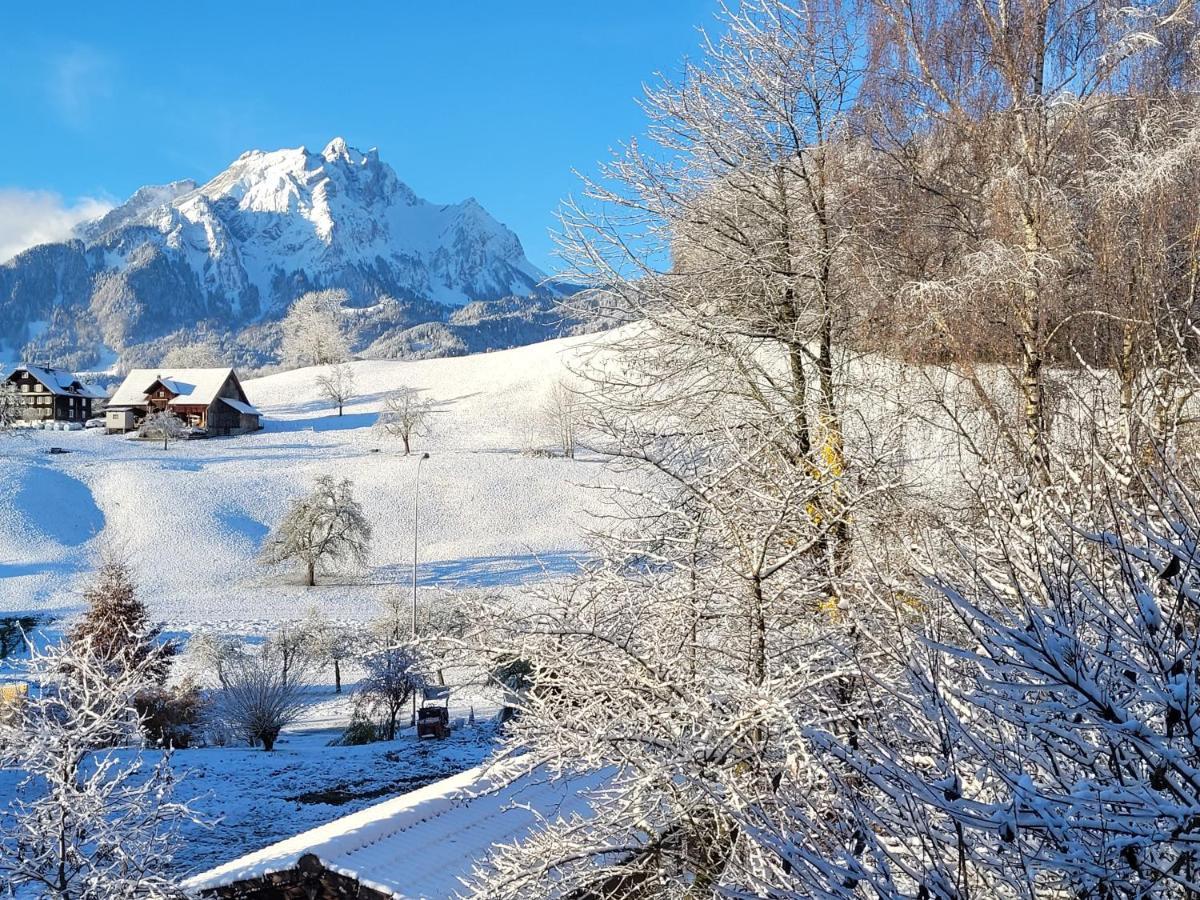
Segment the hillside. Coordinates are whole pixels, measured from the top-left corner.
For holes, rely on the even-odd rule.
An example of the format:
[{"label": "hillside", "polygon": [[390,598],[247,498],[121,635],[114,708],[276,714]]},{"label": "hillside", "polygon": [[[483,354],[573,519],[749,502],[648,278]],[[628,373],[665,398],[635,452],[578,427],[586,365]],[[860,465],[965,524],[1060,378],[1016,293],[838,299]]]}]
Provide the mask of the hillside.
[{"label": "hillside", "polygon": [[[569,360],[589,339],[569,338],[496,353],[422,361],[361,361],[353,364],[360,395],[339,419],[319,397],[315,369],[297,370],[245,383],[248,396],[265,413],[266,430],[250,436],[173,444],[169,449],[96,432],[34,433],[3,445],[10,462],[0,470],[0,560],[21,560],[0,563],[0,610],[48,609],[67,613],[79,607],[78,582],[103,546],[118,547],[130,557],[153,615],[179,631],[211,624],[241,633],[260,631],[316,602],[336,616],[363,619],[375,616],[382,591],[407,590],[412,549],[412,489],[417,457],[402,457],[399,446],[373,428],[385,394],[403,385],[418,388],[437,403],[436,428],[417,448],[432,453],[422,470],[420,547],[422,584],[452,587],[505,585],[567,571],[583,547],[589,484],[599,475],[597,462],[525,457],[537,410]],[[321,473],[350,478],[376,530],[370,572],[336,575],[306,592],[291,573],[267,572],[254,561],[263,537],[297,496]],[[51,443],[73,451],[65,456],[47,456]]]}]

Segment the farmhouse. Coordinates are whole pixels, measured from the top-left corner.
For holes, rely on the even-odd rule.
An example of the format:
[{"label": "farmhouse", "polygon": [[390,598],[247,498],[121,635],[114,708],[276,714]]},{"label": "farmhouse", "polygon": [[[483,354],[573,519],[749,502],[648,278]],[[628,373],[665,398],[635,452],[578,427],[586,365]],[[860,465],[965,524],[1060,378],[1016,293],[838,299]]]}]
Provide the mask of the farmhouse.
[{"label": "farmhouse", "polygon": [[106,414],[106,427],[109,432],[124,432],[136,428],[141,419],[152,412],[168,410],[189,425],[206,429],[210,434],[224,435],[244,433],[261,429],[261,415],[249,402],[235,371],[229,368],[212,369],[178,369],[170,371],[143,369],[131,370],[109,402]]},{"label": "farmhouse", "polygon": [[21,412],[22,418],[28,421],[84,422],[93,417],[93,405],[104,399],[105,395],[99,391],[82,383],[74,374],[49,367],[31,366],[20,366],[8,375],[6,381],[14,384],[24,400]]},{"label": "farmhouse", "polygon": [[182,887],[209,900],[294,900],[429,898],[436,900],[457,895],[476,867],[485,865],[492,847],[526,838],[540,826],[559,820],[591,816],[590,795],[607,783],[607,776],[596,774],[555,778],[541,768],[513,779],[497,768],[475,768],[368,808],[247,855],[189,879]]}]

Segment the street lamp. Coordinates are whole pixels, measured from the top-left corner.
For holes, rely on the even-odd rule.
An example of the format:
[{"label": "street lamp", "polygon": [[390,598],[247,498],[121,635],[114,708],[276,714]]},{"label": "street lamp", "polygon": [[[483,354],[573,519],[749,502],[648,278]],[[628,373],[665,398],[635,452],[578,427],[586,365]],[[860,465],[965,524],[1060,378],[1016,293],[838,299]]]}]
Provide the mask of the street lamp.
[{"label": "street lamp", "polygon": [[[413,551],[411,577],[412,583],[412,604],[411,639],[414,653],[417,633],[417,573],[418,551],[419,497],[421,464],[430,458],[429,452],[423,452],[417,462],[414,493],[413,520]],[[415,728],[416,720],[416,689],[412,693],[412,724]]]}]

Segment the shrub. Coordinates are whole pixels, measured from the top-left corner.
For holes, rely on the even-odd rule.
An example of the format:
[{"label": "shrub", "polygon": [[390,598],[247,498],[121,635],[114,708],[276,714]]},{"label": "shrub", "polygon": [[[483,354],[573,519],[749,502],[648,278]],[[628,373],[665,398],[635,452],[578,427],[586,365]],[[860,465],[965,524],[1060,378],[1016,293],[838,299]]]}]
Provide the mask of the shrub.
[{"label": "shrub", "polygon": [[141,719],[141,728],[146,739],[151,745],[185,749],[191,745],[196,727],[199,723],[206,704],[201,690],[194,682],[187,680],[172,688],[156,687],[139,692],[134,699],[134,705]]},{"label": "shrub", "polygon": [[349,723],[341,736],[334,743],[340,746],[356,746],[368,744],[380,740],[380,730],[363,711],[356,707]]}]

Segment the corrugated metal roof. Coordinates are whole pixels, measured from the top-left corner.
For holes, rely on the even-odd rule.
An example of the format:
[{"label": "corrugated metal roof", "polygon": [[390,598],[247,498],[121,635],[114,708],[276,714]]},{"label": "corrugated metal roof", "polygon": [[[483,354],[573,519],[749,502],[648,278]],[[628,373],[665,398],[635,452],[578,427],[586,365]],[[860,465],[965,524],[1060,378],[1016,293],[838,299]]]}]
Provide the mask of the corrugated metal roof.
[{"label": "corrugated metal roof", "polygon": [[313,854],[327,870],[349,877],[370,888],[396,898],[448,898],[456,895],[477,865],[482,865],[495,845],[524,839],[544,822],[592,814],[588,796],[610,780],[604,773],[554,778],[543,767],[513,778],[516,760],[504,767],[476,768],[384,802],[247,855],[189,879],[183,886],[188,891],[205,891],[292,869],[303,855]]}]

